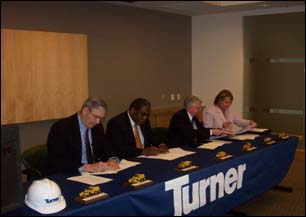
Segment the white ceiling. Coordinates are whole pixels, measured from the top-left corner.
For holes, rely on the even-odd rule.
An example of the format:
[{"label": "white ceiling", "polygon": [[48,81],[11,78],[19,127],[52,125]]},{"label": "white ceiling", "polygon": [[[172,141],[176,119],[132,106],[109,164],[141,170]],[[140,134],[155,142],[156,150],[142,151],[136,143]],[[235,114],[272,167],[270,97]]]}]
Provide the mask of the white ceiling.
[{"label": "white ceiling", "polygon": [[235,12],[239,11],[254,10],[262,9],[287,7],[300,6],[305,6],[305,1],[99,1],[99,2],[136,7],[167,12],[172,13],[191,16],[218,13]]}]

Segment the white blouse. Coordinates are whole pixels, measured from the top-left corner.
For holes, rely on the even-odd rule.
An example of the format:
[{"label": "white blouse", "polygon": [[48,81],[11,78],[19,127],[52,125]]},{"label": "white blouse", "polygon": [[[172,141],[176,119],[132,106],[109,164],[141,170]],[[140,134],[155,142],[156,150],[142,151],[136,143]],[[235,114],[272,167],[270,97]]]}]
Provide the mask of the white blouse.
[{"label": "white blouse", "polygon": [[205,110],[204,119],[204,126],[208,128],[222,128],[224,122],[231,122],[241,127],[245,127],[249,126],[251,121],[242,118],[237,114],[232,111],[231,108],[229,108],[223,113],[221,109],[218,106],[214,105],[209,107]]}]

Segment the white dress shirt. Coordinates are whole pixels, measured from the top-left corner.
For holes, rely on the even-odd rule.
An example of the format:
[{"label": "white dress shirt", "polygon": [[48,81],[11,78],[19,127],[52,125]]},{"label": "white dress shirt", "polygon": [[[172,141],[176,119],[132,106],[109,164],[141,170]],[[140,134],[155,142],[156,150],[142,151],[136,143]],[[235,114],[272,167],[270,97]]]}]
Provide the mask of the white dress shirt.
[{"label": "white dress shirt", "polygon": [[[81,150],[82,155],[81,157],[81,161],[83,164],[87,164],[88,163],[87,158],[86,152],[85,135],[86,129],[87,129],[82,122],[78,113],[78,120],[80,128],[81,141],[82,145],[82,152]],[[88,130],[88,133],[90,144],[92,144],[92,135],[90,127]],[[91,151],[93,155],[93,150],[91,149],[93,149],[92,145],[90,145]]]},{"label": "white dress shirt", "polygon": [[[137,127],[139,134],[142,146],[143,149],[144,147],[144,139],[142,131],[139,125],[137,125]],[[134,127],[136,123],[134,122],[129,113],[130,112],[127,112],[130,122],[133,132],[135,138],[135,133],[134,129],[135,129]]]},{"label": "white dress shirt", "polygon": [[[188,116],[190,121],[191,122],[193,118],[193,116],[187,111]],[[195,130],[199,129],[198,128],[195,122],[193,122],[193,129]],[[212,129],[210,129],[210,135],[212,135]]]},{"label": "white dress shirt", "polygon": [[189,112],[187,112],[190,122],[193,123],[193,126],[192,126],[194,130],[197,130],[198,129],[196,124],[197,123],[193,122],[192,121],[193,118]]}]

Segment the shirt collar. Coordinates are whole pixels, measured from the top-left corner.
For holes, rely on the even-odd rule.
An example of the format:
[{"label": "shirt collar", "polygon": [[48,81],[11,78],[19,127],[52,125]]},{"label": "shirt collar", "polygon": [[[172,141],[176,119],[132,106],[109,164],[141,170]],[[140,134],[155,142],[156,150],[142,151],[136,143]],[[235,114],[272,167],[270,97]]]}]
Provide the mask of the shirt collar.
[{"label": "shirt collar", "polygon": [[128,111],[127,112],[131,125],[133,126],[131,127],[134,127],[136,123],[134,122],[130,115]]},{"label": "shirt collar", "polygon": [[78,114],[78,120],[81,132],[85,132],[87,128],[85,126],[82,122],[80,116],[80,114]]},{"label": "shirt collar", "polygon": [[193,119],[192,115],[187,111],[188,116],[190,121]]}]

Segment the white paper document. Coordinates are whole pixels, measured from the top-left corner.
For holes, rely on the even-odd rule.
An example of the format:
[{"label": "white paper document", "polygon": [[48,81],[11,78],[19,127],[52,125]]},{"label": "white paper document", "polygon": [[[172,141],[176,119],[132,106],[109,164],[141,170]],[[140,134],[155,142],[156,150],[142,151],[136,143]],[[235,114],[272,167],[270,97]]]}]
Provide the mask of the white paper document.
[{"label": "white paper document", "polygon": [[126,169],[130,167],[131,167],[141,164],[140,162],[129,161],[124,159],[123,158],[120,162],[119,167],[120,165],[120,169],[116,171],[118,171],[118,172]]},{"label": "white paper document", "polygon": [[210,136],[208,140],[212,141],[218,139],[227,137],[229,135],[223,134],[219,136]]},{"label": "white paper document", "polygon": [[200,146],[196,147],[199,148],[204,149],[208,149],[212,150],[216,148],[225,145],[223,144],[228,144],[233,142],[227,141],[218,140],[214,140],[208,143],[205,143]]},{"label": "white paper document", "polygon": [[136,166],[137,165],[142,163],[138,162],[128,161],[124,159],[122,159],[119,164],[120,168],[121,169],[115,170],[109,170],[102,172],[89,172],[91,173],[86,172],[82,172],[82,175],[88,175],[86,174],[92,175],[96,175],[111,174],[115,174],[130,167]]},{"label": "white paper document", "polygon": [[261,133],[266,131],[270,129],[260,128],[253,128],[249,130],[251,131],[249,132],[254,132]]},{"label": "white paper document", "polygon": [[243,135],[238,135],[231,137],[230,138],[230,139],[241,140],[253,140],[260,135],[256,134],[245,134]]},{"label": "white paper document", "polygon": [[245,128],[241,127],[237,126],[237,125],[232,123],[229,127],[229,128],[226,129],[231,130],[229,131],[233,132],[234,135],[241,134],[250,130],[251,129],[253,128],[251,126],[243,127]]},{"label": "white paper document", "polygon": [[81,176],[76,176],[67,178],[67,180],[75,181],[83,183],[90,185],[94,185],[106,183],[111,181],[114,179],[112,179],[101,177],[90,175],[79,175]]},{"label": "white paper document", "polygon": [[196,153],[195,152],[187,151],[180,148],[172,148],[167,150],[170,152],[163,154],[161,153],[155,156],[145,156],[143,155],[137,157],[139,158],[143,158],[156,159],[169,160],[173,160],[182,157],[192,154]]}]

